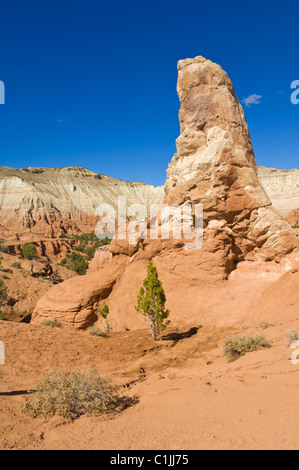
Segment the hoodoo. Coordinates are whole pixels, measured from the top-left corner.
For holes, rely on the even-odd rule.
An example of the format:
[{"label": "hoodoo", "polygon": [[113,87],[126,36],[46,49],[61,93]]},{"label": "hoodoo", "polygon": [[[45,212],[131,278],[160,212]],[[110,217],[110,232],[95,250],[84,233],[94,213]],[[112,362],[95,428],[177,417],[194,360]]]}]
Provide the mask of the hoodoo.
[{"label": "hoodoo", "polygon": [[181,133],[177,141],[177,152],[168,168],[165,189],[165,200],[168,204],[201,203],[204,209],[204,226],[207,234],[218,226],[220,232],[227,234],[231,257],[235,263],[245,259],[256,257],[267,260],[279,258],[298,246],[298,241],[294,234],[273,208],[267,195],[259,182],[256,163],[249,132],[242,107],[237,98],[230,79],[220,66],[202,57],[178,61],[178,84],[177,88],[181,106],[179,114]]}]

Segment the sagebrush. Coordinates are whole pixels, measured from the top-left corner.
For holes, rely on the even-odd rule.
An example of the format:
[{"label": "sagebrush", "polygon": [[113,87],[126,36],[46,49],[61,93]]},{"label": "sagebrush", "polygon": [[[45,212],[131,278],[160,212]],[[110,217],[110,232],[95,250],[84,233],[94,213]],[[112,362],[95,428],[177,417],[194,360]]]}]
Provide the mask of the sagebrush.
[{"label": "sagebrush", "polygon": [[93,336],[101,336],[99,337],[105,336],[101,329],[95,326],[90,326],[92,327],[88,327],[87,330],[88,333]]},{"label": "sagebrush", "polygon": [[51,417],[55,415],[59,415],[65,418],[76,419],[83,415],[99,415],[114,408],[118,402],[118,397],[116,394],[116,388],[108,383],[109,382],[99,376],[94,368],[84,372],[79,371],[71,372],[63,372],[55,370],[51,370],[38,384],[35,391],[31,392],[29,398],[21,404],[21,408],[24,413],[33,418],[42,417]]},{"label": "sagebrush", "polygon": [[235,337],[228,339],[225,343],[223,347],[223,351],[229,362],[233,362],[246,354],[252,352],[261,348],[271,348],[269,343],[264,336],[260,335],[254,335],[256,336],[242,337]]},{"label": "sagebrush", "polygon": [[56,319],[54,320],[45,320],[42,324],[42,326],[45,326],[55,328],[62,328],[62,324],[57,320]]}]

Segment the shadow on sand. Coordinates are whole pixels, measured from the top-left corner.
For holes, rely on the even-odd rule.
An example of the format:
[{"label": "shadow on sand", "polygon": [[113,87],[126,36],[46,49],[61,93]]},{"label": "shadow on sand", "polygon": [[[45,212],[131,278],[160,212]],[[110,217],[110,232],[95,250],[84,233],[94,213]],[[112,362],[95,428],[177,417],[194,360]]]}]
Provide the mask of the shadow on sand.
[{"label": "shadow on sand", "polygon": [[12,396],[27,395],[31,393],[31,391],[25,390],[21,390],[17,391],[5,392],[0,392],[0,397],[3,396]]},{"label": "shadow on sand", "polygon": [[192,336],[197,334],[198,331],[201,326],[197,327],[193,327],[188,330],[188,331],[180,333],[172,333],[162,336],[162,340],[169,340],[175,342],[173,343],[177,343],[179,341],[192,337]]}]

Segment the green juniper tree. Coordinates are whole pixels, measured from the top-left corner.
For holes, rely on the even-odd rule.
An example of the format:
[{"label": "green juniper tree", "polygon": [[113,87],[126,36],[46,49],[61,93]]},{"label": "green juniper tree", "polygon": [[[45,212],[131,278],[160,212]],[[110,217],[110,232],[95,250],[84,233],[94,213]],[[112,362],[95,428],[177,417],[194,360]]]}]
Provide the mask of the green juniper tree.
[{"label": "green juniper tree", "polygon": [[158,273],[156,268],[152,262],[149,262],[147,268],[147,276],[143,283],[143,287],[141,287],[137,300],[137,305],[135,308],[137,312],[142,313],[147,323],[150,325],[153,339],[157,340],[162,331],[163,331],[169,322],[168,318],[171,311],[165,309],[166,297],[162,286],[162,282],[158,280]]},{"label": "green juniper tree", "polygon": [[106,331],[109,332],[111,331],[111,329],[108,318],[109,312],[109,308],[106,303],[101,310],[99,312],[100,316],[105,319],[106,323]]},{"label": "green juniper tree", "polygon": [[0,279],[0,320],[4,320],[5,318],[5,313],[2,311],[3,303],[6,300],[7,296],[7,290],[2,279]]},{"label": "green juniper tree", "polygon": [[27,244],[23,247],[22,251],[22,255],[24,259],[31,260],[38,259],[38,254],[36,246],[33,244]]}]

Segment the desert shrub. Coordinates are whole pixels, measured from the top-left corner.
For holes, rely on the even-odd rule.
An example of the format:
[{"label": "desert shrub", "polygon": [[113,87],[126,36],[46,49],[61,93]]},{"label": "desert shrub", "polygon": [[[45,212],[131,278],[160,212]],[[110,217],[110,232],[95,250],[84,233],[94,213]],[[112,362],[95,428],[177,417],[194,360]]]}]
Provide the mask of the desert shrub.
[{"label": "desert shrub", "polygon": [[71,256],[70,257],[70,265],[72,270],[76,272],[80,275],[82,275],[86,274],[86,270],[88,269],[88,261],[87,263],[83,256],[78,253],[72,252]]},{"label": "desert shrub", "polygon": [[0,311],[0,321],[5,321],[6,320],[6,316],[5,311],[4,313],[1,309]]},{"label": "desert shrub", "polygon": [[45,320],[42,324],[42,326],[45,326],[55,328],[62,328],[62,324],[57,320],[56,319],[54,320]]},{"label": "desert shrub", "polygon": [[15,262],[11,264],[11,267],[18,269],[21,269],[21,264],[19,262]]},{"label": "desert shrub", "polygon": [[274,326],[274,325],[270,323],[265,321],[266,322],[262,322],[259,326],[259,328],[263,329],[264,330],[265,330]]},{"label": "desert shrub", "polygon": [[37,386],[35,391],[31,393],[29,399],[21,404],[21,408],[23,412],[33,418],[42,417],[50,417],[55,415],[59,415],[63,417],[75,419],[85,414],[90,415],[98,415],[115,407],[118,401],[114,386],[110,385],[107,381],[99,377],[95,369],[91,369],[85,372],[60,372],[56,370],[50,371],[40,382]]},{"label": "desert shrub", "polygon": [[2,301],[6,300],[7,296],[7,290],[4,283],[2,279],[0,279],[0,306],[2,302]]},{"label": "desert shrub", "polygon": [[84,251],[87,256],[89,260],[92,260],[95,254],[95,252],[97,248],[95,245],[94,246],[86,247]]},{"label": "desert shrub", "polygon": [[67,254],[65,258],[60,261],[59,265],[63,266],[78,273],[80,275],[85,275],[89,265],[89,261],[94,257],[96,249],[104,245],[108,245],[113,237],[113,234],[109,235],[111,238],[106,237],[103,239],[98,239],[95,233],[89,233],[85,234],[77,235],[72,235],[67,238],[81,242],[76,246],[74,247],[71,255]]},{"label": "desert shrub", "polygon": [[67,265],[69,256],[68,256],[64,258],[58,263],[57,264],[61,266],[65,266]]},{"label": "desert shrub", "polygon": [[287,340],[287,346],[290,346],[294,341],[298,341],[299,339],[299,331],[297,330],[289,330],[286,336]]},{"label": "desert shrub", "polygon": [[79,252],[83,253],[85,249],[84,245],[83,245],[79,244],[81,245],[75,246],[73,250]]},{"label": "desert shrub", "polygon": [[100,328],[94,326],[90,326],[92,327],[87,328],[87,331],[90,335],[95,336],[104,336],[104,335]]},{"label": "desert shrub", "polygon": [[149,323],[151,330],[153,339],[157,340],[159,336],[169,322],[168,318],[170,311],[165,309],[166,297],[162,286],[162,282],[158,280],[158,273],[156,268],[152,262],[149,262],[147,268],[147,276],[143,283],[143,287],[141,287],[137,300],[137,306],[135,307],[136,311],[142,313],[146,322]]},{"label": "desert shrub", "polygon": [[63,266],[78,273],[80,275],[85,275],[89,265],[87,261],[85,259],[81,254],[74,251],[70,254],[72,255],[67,255],[64,259],[63,258],[59,264],[59,265]]},{"label": "desert shrub", "polygon": [[223,351],[229,362],[233,362],[248,353],[257,350],[261,348],[269,348],[270,345],[264,336],[260,335],[257,335],[249,337],[234,337],[227,340],[223,347]]},{"label": "desert shrub", "polygon": [[5,285],[2,279],[0,279],[0,320],[4,321],[5,319],[6,321],[6,315],[4,311],[2,309],[3,303],[7,298],[7,290]]},{"label": "desert shrub", "polygon": [[0,242],[0,252],[8,254],[6,253],[9,253],[9,251],[8,247],[3,244],[3,242]]},{"label": "desert shrub", "polygon": [[28,244],[24,246],[22,250],[22,257],[28,260],[33,260],[38,258],[38,254],[36,246],[33,244]]}]

